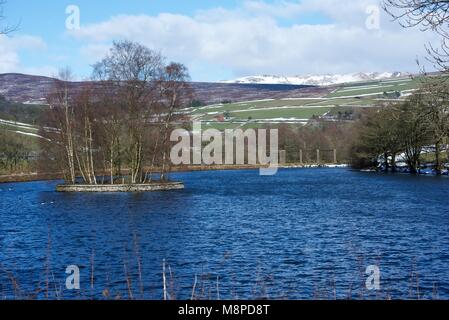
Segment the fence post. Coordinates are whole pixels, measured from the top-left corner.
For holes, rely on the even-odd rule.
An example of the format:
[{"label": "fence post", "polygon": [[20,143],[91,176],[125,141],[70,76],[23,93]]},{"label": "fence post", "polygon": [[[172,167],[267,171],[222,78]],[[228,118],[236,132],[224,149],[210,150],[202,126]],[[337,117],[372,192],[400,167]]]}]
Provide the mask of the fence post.
[{"label": "fence post", "polygon": [[286,163],[286,152],[285,150],[281,150],[279,154],[279,159],[280,157],[279,161],[281,165],[285,165]]}]

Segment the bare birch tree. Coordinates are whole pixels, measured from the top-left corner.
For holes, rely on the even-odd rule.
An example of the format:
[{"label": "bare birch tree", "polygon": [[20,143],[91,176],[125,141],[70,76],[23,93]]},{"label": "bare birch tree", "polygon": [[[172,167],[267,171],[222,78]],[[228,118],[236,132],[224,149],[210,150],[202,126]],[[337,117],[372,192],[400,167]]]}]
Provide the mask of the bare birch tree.
[{"label": "bare birch tree", "polygon": [[162,82],[162,98],[165,103],[165,111],[166,115],[161,132],[162,140],[162,157],[161,180],[166,180],[168,161],[169,147],[170,125],[174,117],[175,110],[188,100],[191,98],[191,89],[188,83],[190,77],[187,69],[184,65],[177,63],[171,63],[165,67]]},{"label": "bare birch tree", "polygon": [[147,119],[151,119],[154,105],[157,100],[157,95],[160,77],[163,70],[163,59],[161,55],[139,44],[128,41],[123,41],[119,42],[114,42],[113,46],[108,55],[101,61],[94,66],[94,77],[112,84],[118,91],[116,97],[120,100],[116,102],[122,105],[126,110],[125,116],[126,122],[127,135],[124,147],[127,157],[127,162],[130,172],[130,182],[134,184],[143,182],[143,155],[148,150],[144,150],[145,140],[144,142],[145,129],[147,126]]},{"label": "bare birch tree", "polygon": [[99,145],[94,137],[98,131],[96,129],[97,121],[95,111],[96,110],[95,105],[92,100],[94,96],[91,88],[85,87],[77,96],[74,100],[74,107],[75,121],[74,125],[75,129],[75,155],[79,170],[86,184],[97,185],[96,168],[96,161],[94,158],[94,152],[96,156],[100,150],[100,146]]},{"label": "bare birch tree", "polygon": [[161,180],[165,180],[170,167],[168,156],[170,144],[169,139],[169,131],[176,118],[175,110],[191,100],[191,91],[187,82],[189,78],[187,68],[181,64],[173,63],[165,65],[160,55],[134,42],[115,42],[109,54],[94,67],[94,78],[101,81],[84,84],[83,88],[70,82],[71,76],[70,70],[66,69],[62,70],[48,99],[50,107],[44,118],[42,135],[53,144],[46,149],[49,158],[54,158],[58,163],[68,183],[75,184],[78,176],[87,184],[93,185],[107,183],[114,184],[117,179],[123,184],[127,178],[129,184],[139,184],[148,182],[144,169],[155,165],[155,159],[159,159],[162,169]]},{"label": "bare birch tree", "polygon": [[[41,133],[54,143],[55,152],[54,156],[66,178],[66,180],[73,184],[76,182],[76,167],[75,144],[74,129],[75,131],[75,115],[74,110],[69,92],[69,80],[73,77],[69,68],[65,68],[60,70],[58,77],[54,82],[52,91],[47,99],[51,109],[46,113],[43,125],[54,130],[45,130]],[[57,152],[59,148],[63,152]]]},{"label": "bare birch tree", "polygon": [[124,127],[123,119],[124,115],[123,108],[115,103],[113,96],[113,89],[106,87],[104,87],[98,90],[102,90],[101,97],[99,100],[97,126],[100,143],[102,146],[105,160],[109,168],[106,170],[106,163],[105,166],[105,171],[109,172],[109,179],[110,184],[114,184],[115,179],[122,179],[122,149],[121,144]]}]

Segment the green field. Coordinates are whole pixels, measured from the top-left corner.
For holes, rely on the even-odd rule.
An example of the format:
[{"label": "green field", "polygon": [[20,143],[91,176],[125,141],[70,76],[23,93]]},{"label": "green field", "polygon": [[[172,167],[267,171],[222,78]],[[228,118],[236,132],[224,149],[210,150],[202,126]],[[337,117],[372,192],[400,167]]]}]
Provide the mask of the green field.
[{"label": "green field", "polygon": [[229,128],[259,126],[263,124],[295,123],[302,125],[314,117],[320,117],[324,115],[336,117],[346,112],[353,112],[358,108],[366,108],[392,102],[399,101],[417,89],[423,79],[419,78],[405,78],[390,80],[357,82],[357,83],[343,84],[329,94],[320,98],[309,98],[266,100],[224,104],[219,104],[180,110],[184,114],[190,116],[192,120],[204,122],[207,127],[216,128],[221,130]]},{"label": "green field", "polygon": [[309,104],[320,103],[318,102],[326,101],[326,99],[284,99],[280,100],[253,101],[239,103],[223,104],[214,105],[192,109],[185,109],[189,114],[199,115],[207,113],[219,113],[235,111],[265,108],[296,106],[306,106]]},{"label": "green field", "polygon": [[10,131],[16,132],[17,131],[30,134],[36,134],[39,132],[39,128],[36,126],[26,124],[18,123],[11,121],[0,119],[0,129],[4,129]]},{"label": "green field", "polygon": [[283,108],[264,110],[252,110],[242,111],[231,113],[231,116],[240,119],[264,119],[262,120],[271,119],[292,118],[302,120],[306,120],[311,118],[314,116],[320,116],[326,113],[330,110],[330,107],[317,107],[313,108],[301,107],[296,108]]},{"label": "green field", "polygon": [[397,91],[401,93],[416,89],[419,84],[421,80],[418,78],[413,79],[409,78],[404,78],[406,79],[394,80],[376,81],[370,82],[358,83],[343,85],[337,90],[328,95],[327,98],[345,97],[358,96],[371,95],[375,96],[377,95],[381,96],[385,93],[383,92],[392,93]]}]

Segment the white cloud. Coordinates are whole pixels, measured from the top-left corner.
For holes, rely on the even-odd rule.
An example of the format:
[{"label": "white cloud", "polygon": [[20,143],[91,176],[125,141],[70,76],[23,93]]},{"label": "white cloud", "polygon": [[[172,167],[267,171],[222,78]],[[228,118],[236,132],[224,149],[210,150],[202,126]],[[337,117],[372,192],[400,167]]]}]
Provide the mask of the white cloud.
[{"label": "white cloud", "polygon": [[39,52],[47,49],[46,43],[41,38],[27,35],[23,35],[11,37],[4,35],[0,35],[0,73],[7,73],[11,72],[44,75],[50,75],[55,73],[55,68],[50,66],[36,67],[27,67],[21,64],[20,57],[20,52],[23,51]]},{"label": "white cloud", "polygon": [[91,43],[81,48],[81,53],[87,62],[91,65],[98,61],[108,53],[110,46],[109,44],[97,43]]},{"label": "white cloud", "polygon": [[[189,66],[197,66],[202,63],[231,71],[234,76],[238,76],[269,73],[290,75],[310,73],[335,73],[365,71],[417,71],[415,60],[417,56],[423,59],[425,55],[424,44],[437,39],[433,34],[423,33],[416,29],[403,29],[382,14],[381,30],[369,30],[364,26],[367,18],[366,7],[379,3],[374,0],[305,0],[301,1],[280,1],[270,4],[259,1],[247,1],[240,7],[233,10],[219,8],[198,12],[194,17],[171,14],[160,14],[156,16],[138,15],[122,15],[113,17],[106,21],[86,26],[70,34],[83,42],[82,52],[91,62],[100,59],[113,39],[127,39],[134,40],[160,51],[170,59],[182,62]],[[295,17],[308,13],[324,15],[333,22],[329,24],[301,24],[294,21]],[[283,23],[285,18],[290,19],[288,24]]]}]

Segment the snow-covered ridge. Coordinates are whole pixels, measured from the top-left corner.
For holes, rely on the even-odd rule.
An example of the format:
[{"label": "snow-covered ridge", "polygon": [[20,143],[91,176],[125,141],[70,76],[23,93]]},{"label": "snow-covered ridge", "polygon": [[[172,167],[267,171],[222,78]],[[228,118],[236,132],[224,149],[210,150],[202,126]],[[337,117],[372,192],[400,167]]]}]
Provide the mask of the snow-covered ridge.
[{"label": "snow-covered ridge", "polygon": [[261,75],[263,76],[249,76],[232,80],[220,81],[223,83],[257,84],[279,84],[302,85],[307,85],[324,86],[347,83],[350,83],[362,81],[376,80],[395,79],[410,76],[410,73],[396,72],[389,72],[379,73],[375,72],[369,73],[361,73],[343,74],[339,74],[315,75],[293,76]]}]

